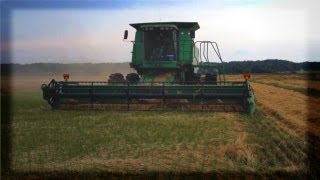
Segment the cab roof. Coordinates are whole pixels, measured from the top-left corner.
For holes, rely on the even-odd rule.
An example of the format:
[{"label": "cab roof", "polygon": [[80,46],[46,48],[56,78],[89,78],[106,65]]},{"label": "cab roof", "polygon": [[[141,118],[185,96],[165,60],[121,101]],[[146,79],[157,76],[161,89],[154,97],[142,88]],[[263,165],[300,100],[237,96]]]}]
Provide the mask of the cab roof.
[{"label": "cab roof", "polygon": [[195,31],[196,30],[200,28],[199,24],[197,23],[199,22],[149,22],[147,23],[138,23],[130,24],[131,26],[137,30],[139,30],[141,27],[142,26],[148,25],[149,26],[159,27],[164,26],[173,25],[177,26],[177,28],[183,27],[184,28],[190,28],[190,29]]}]

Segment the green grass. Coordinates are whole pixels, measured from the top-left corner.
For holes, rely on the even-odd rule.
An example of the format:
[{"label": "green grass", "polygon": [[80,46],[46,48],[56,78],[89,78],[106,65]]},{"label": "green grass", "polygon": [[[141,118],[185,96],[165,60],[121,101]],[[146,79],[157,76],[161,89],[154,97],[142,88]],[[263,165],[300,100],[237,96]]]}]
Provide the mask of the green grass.
[{"label": "green grass", "polygon": [[254,117],[247,117],[245,121],[246,126],[244,127],[249,134],[247,141],[250,144],[254,144],[256,145],[254,150],[257,158],[255,164],[255,169],[262,171],[267,167],[268,169],[273,170],[306,170],[306,164],[303,163],[306,157],[306,145],[305,141],[301,138],[297,136],[293,136],[283,131],[273,123],[271,118],[266,117],[263,112],[257,111]]},{"label": "green grass", "polygon": [[17,169],[40,168],[47,163],[61,163],[74,158],[78,158],[96,153],[100,151],[108,151],[113,156],[119,159],[126,159],[126,156],[132,156],[139,159],[149,151],[160,149],[167,150],[174,150],[178,144],[187,145],[194,149],[198,145],[204,145],[208,144],[215,145],[226,144],[230,142],[235,141],[236,135],[232,130],[234,122],[223,119],[218,120],[212,118],[211,113],[161,112],[144,112],[96,111],[64,111],[62,110],[52,111],[41,98],[40,94],[19,94],[13,97],[13,153],[14,165]]},{"label": "green grass", "polygon": [[[83,170],[136,171],[218,171],[222,170],[241,171],[249,171],[279,169],[297,164],[298,168],[301,158],[297,157],[296,153],[304,154],[303,149],[303,139],[289,135],[275,127],[264,114],[258,111],[255,115],[251,117],[241,113],[191,112],[122,111],[75,111],[51,110],[41,96],[41,92],[27,93],[18,92],[12,96],[12,165],[14,170],[21,171]],[[245,134],[245,138],[241,139],[240,134]]]}]

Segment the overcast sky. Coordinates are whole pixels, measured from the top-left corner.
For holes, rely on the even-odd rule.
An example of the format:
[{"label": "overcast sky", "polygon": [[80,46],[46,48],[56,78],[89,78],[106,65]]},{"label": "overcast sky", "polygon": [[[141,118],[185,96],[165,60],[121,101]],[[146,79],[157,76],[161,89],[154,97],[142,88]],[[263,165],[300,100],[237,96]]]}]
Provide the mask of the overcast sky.
[{"label": "overcast sky", "polygon": [[129,39],[133,40],[135,30],[128,24],[141,22],[190,21],[199,23],[200,28],[196,33],[196,40],[210,40],[218,42],[224,61],[246,60],[281,59],[299,62],[304,61],[320,61],[320,33],[319,22],[320,13],[316,8],[320,3],[312,0],[264,0],[184,1],[139,1],[124,1],[110,2],[106,7],[80,8],[18,8],[12,10],[12,35],[11,46],[13,63],[56,62],[63,63],[86,62],[96,63],[107,62],[129,62],[131,58],[132,44],[122,41],[124,29],[129,29]]}]

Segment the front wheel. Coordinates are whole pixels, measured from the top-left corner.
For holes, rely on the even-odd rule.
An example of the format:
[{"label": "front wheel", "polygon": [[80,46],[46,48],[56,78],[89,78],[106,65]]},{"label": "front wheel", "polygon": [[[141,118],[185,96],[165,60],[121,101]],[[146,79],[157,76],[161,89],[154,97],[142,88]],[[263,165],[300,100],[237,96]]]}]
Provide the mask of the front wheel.
[{"label": "front wheel", "polygon": [[115,73],[113,74],[112,74],[109,76],[108,83],[116,84],[119,83],[126,83],[126,80],[125,80],[123,75],[120,73]]},{"label": "front wheel", "polygon": [[128,74],[127,74],[126,78],[127,82],[135,84],[140,82],[140,78],[138,74],[136,73],[130,73]]}]

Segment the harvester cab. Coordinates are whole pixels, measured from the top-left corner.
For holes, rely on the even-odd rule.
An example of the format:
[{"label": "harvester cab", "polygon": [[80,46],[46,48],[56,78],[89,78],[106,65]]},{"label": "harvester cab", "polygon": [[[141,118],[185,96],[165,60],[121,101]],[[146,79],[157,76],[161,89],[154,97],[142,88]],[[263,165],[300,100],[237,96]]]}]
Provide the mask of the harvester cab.
[{"label": "harvester cab", "polygon": [[[195,33],[200,27],[197,22],[157,22],[155,23],[142,23],[130,24],[136,31],[133,43],[132,60],[129,67],[136,69],[136,73],[130,73],[125,76],[120,73],[115,73],[110,75],[107,81],[94,82],[57,81],[53,80],[48,84],[42,84],[43,97],[53,108],[68,107],[85,107],[109,109],[113,107],[117,109],[141,109],[141,104],[146,109],[162,109],[162,110],[174,108],[192,110],[227,111],[245,111],[251,115],[254,110],[254,95],[248,79],[238,82],[229,82],[225,81],[223,62],[217,42],[207,41],[195,41]],[[124,40],[128,38],[128,31],[126,30],[124,34]]]},{"label": "harvester cab", "polygon": [[[178,82],[186,84],[196,84],[200,83],[209,84],[216,84],[219,77],[219,81],[225,81],[224,77],[222,61],[218,46],[215,42],[205,41],[194,41],[195,35],[195,31],[200,28],[198,22],[163,22],[159,23],[145,23],[129,24],[136,29],[135,40],[133,46],[132,62],[130,64],[137,72],[143,81],[153,82],[157,81],[172,82]],[[216,57],[218,57],[219,63],[211,64],[209,58],[213,55],[209,53],[215,53]],[[128,31],[125,31],[125,39],[128,35]]]}]

